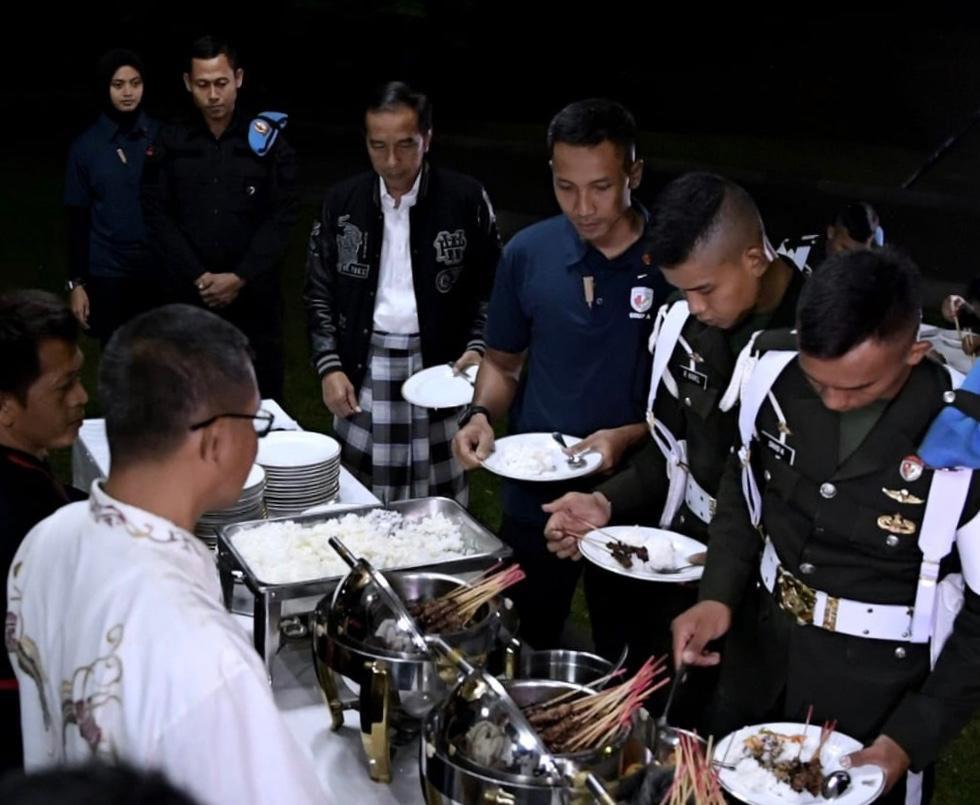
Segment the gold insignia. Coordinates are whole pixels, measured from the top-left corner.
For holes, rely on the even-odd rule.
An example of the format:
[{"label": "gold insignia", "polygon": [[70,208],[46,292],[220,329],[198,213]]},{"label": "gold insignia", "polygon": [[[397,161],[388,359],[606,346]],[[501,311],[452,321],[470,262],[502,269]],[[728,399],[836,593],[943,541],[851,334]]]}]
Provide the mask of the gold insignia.
[{"label": "gold insignia", "polygon": [[883,530],[893,534],[908,535],[914,534],[916,530],[916,524],[897,513],[892,515],[883,515],[878,517],[877,522],[878,527]]},{"label": "gold insignia", "polygon": [[922,505],[925,501],[909,492],[907,489],[895,490],[886,488],[882,488],[882,492],[891,499],[904,504],[913,505]]},{"label": "gold insignia", "polygon": [[780,433],[788,436],[792,436],[792,431],[789,429],[788,424],[784,421],[779,421],[777,424],[777,428]]}]

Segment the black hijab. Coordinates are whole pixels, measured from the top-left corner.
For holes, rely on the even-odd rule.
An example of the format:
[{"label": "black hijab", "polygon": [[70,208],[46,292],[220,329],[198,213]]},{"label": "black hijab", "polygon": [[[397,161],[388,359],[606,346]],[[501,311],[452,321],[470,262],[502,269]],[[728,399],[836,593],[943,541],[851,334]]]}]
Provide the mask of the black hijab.
[{"label": "black hijab", "polygon": [[118,48],[109,51],[103,55],[99,61],[97,71],[98,89],[99,97],[102,102],[102,111],[124,131],[130,131],[135,125],[142,108],[142,99],[133,110],[126,112],[118,110],[112,103],[109,90],[112,78],[118,69],[124,66],[129,66],[133,68],[145,79],[145,72],[143,62],[139,55],[128,49]]}]

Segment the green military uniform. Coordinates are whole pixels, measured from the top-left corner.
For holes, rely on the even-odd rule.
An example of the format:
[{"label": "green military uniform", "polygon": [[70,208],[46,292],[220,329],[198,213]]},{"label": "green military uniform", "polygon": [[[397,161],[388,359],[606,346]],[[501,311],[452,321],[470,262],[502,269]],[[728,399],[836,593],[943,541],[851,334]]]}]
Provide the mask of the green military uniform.
[{"label": "green military uniform", "polygon": [[[917,365],[896,398],[868,416],[844,416],[826,409],[793,358],[770,389],[783,417],[767,399],[755,420],[756,437],[751,444],[751,467],[761,494],[761,528],[754,528],[743,491],[739,456],[731,455],[722,482],[699,599],[723,602],[733,610],[733,624],[724,646],[720,685],[712,713],[712,729],[720,735],[743,725],[772,720],[803,720],[811,704],[815,723],[836,719],[840,730],[868,744],[883,732],[905,748],[916,771],[931,765],[942,748],[967,723],[980,700],[980,598],[967,587],[965,604],[934,670],[930,671],[930,644],[855,636],[797,622],[796,616],[809,617],[798,583],[831,596],[828,602],[839,599],[910,608],[915,598],[922,556],[917,543],[933,473],[915,461],[907,462],[943,405],[942,394],[952,386],[947,370],[929,360]],[[759,580],[764,543],[760,531],[769,537],[785,575],[771,594]],[[972,483],[959,525],[971,521],[980,508],[980,483]],[[945,573],[958,561],[955,552],[942,563]],[[821,625],[834,624],[828,613]],[[904,797],[901,784],[893,797]]]},{"label": "green military uniform", "polygon": [[[677,385],[677,397],[660,387],[653,413],[680,440],[686,440],[690,473],[707,493],[714,496],[736,432],[736,412],[719,410],[719,402],[728,388],[738,355],[755,331],[768,327],[783,328],[793,325],[797,301],[806,276],[791,266],[793,276],[777,308],[770,313],[751,317],[729,331],[705,325],[692,316],[685,322],[666,368]],[[591,565],[585,569],[584,583],[597,651],[613,658],[628,644],[631,666],[637,666],[652,654],[662,655],[670,650],[670,620],[693,604],[697,593],[693,586],[667,585],[627,579]],[[613,523],[657,525],[669,486],[665,456],[651,438],[625,469],[596,488],[612,502]],[[700,541],[707,540],[707,525],[682,504],[671,527]]]}]

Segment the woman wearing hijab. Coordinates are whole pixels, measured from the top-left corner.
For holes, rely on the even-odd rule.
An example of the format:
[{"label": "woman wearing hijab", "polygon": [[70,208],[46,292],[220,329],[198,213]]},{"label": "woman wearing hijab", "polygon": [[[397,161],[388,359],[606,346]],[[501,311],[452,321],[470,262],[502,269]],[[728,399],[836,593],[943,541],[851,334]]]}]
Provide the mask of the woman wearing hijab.
[{"label": "woman wearing hijab", "polygon": [[79,322],[105,344],[116,327],[155,304],[154,289],[139,198],[140,182],[146,153],[160,125],[142,110],[144,66],[137,53],[117,48],[101,57],[98,68],[98,91],[102,108],[98,119],[73,142],[69,152],[64,197],[69,222],[69,303]]}]

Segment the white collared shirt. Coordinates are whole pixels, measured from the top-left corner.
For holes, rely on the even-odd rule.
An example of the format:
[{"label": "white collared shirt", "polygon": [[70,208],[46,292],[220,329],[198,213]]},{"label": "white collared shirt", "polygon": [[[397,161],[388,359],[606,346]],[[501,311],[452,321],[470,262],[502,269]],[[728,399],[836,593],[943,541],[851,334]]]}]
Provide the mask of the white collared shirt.
[{"label": "white collared shirt", "polygon": [[380,196],[384,219],[384,224],[380,263],[379,278],[374,310],[373,327],[375,331],[399,334],[415,334],[419,332],[416,298],[413,281],[410,236],[410,211],[417,201],[421,176],[421,169],[410,191],[402,196],[398,205],[388,191],[384,179],[379,176]]},{"label": "white collared shirt", "polygon": [[110,498],[96,481],[89,500],[64,507],[34,527],[17,550],[9,575],[6,644],[19,683],[25,764],[28,771],[52,765],[84,763],[94,758],[158,770],[204,805],[328,802],[307,753],[297,744],[276,707],[261,661],[247,637],[224,608],[214,559],[198,539],[165,519]]}]

